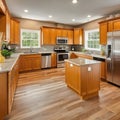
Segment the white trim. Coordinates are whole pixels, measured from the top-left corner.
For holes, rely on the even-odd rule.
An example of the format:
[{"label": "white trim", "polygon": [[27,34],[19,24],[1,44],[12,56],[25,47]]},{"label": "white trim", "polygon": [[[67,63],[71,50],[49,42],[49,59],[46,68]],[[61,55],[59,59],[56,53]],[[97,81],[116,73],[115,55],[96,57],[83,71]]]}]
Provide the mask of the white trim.
[{"label": "white trim", "polygon": [[31,48],[31,47],[26,46],[28,47],[22,46],[22,32],[31,32],[32,33],[33,32],[38,34],[38,46],[32,46],[32,48],[39,48],[41,47],[40,42],[40,30],[35,30],[25,29],[21,29],[20,38],[20,48]]}]

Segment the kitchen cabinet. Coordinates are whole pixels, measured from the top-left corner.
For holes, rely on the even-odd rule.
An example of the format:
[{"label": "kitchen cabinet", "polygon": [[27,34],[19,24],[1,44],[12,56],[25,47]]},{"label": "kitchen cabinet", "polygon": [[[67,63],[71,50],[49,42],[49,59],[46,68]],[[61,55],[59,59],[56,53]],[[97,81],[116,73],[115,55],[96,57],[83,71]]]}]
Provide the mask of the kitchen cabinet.
[{"label": "kitchen cabinet", "polygon": [[21,55],[20,58],[20,66],[19,71],[22,72],[27,71],[40,69],[41,67],[41,55],[39,54],[29,54],[27,55]]},{"label": "kitchen cabinet", "polygon": [[8,85],[7,77],[7,73],[0,73],[0,120],[3,120],[4,119],[4,115],[5,117],[8,113],[8,100],[7,102],[8,98],[8,90],[7,83]]},{"label": "kitchen cabinet", "polygon": [[113,27],[114,31],[120,30],[120,19],[116,19],[118,20],[113,20]]},{"label": "kitchen cabinet", "polygon": [[62,29],[62,37],[68,37],[68,30],[66,29]]},{"label": "kitchen cabinet", "polygon": [[2,39],[7,41],[8,43],[10,40],[10,16],[8,12],[9,11],[6,11],[6,15],[0,15],[0,32],[3,32],[3,35]]},{"label": "kitchen cabinet", "polygon": [[100,31],[100,44],[105,45],[107,44],[107,22],[104,22],[100,23],[99,27]]},{"label": "kitchen cabinet", "polygon": [[74,29],[74,44],[83,45],[84,44],[83,37],[83,29],[81,28],[78,28]]},{"label": "kitchen cabinet", "polygon": [[73,30],[67,30],[68,34],[67,38],[68,36],[68,44],[73,44]]},{"label": "kitchen cabinet", "polygon": [[19,58],[18,60],[12,69],[8,74],[8,112],[10,113],[12,107],[14,96],[16,89],[18,79],[19,75]]},{"label": "kitchen cabinet", "polygon": [[20,25],[19,21],[15,20],[16,19],[11,18],[10,23],[10,43],[13,44],[20,44]]},{"label": "kitchen cabinet", "polygon": [[113,30],[113,21],[108,21],[108,25],[107,32],[112,32]]},{"label": "kitchen cabinet", "polygon": [[2,0],[0,0],[0,12],[1,14],[5,14],[6,12],[6,8]]},{"label": "kitchen cabinet", "polygon": [[106,79],[106,62],[101,62],[101,77],[102,79]]},{"label": "kitchen cabinet", "polygon": [[53,28],[49,28],[45,27],[47,28],[43,27],[42,30],[42,41],[43,45],[55,45],[56,43],[56,30]]},{"label": "kitchen cabinet", "polygon": [[65,79],[67,86],[71,88],[76,92],[79,94],[82,99],[87,99],[98,95],[98,92],[100,88],[100,64],[83,65],[79,66],[78,64],[78,66],[74,64],[67,61],[66,63],[65,61]]},{"label": "kitchen cabinet", "polygon": [[56,53],[52,53],[51,56],[51,67],[57,67],[57,54]]}]

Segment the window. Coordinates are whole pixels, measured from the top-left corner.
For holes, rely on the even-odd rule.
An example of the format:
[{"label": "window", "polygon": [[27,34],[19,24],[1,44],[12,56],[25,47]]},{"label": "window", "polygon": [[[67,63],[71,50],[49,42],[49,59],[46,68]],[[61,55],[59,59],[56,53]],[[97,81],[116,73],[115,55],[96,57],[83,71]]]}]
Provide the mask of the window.
[{"label": "window", "polygon": [[85,31],[85,49],[92,50],[100,50],[100,46],[99,41],[100,37],[99,39],[99,29],[97,29],[93,30]]},{"label": "window", "polygon": [[40,30],[31,30],[25,29],[21,29],[21,48],[32,48],[30,47],[35,48],[40,48]]}]

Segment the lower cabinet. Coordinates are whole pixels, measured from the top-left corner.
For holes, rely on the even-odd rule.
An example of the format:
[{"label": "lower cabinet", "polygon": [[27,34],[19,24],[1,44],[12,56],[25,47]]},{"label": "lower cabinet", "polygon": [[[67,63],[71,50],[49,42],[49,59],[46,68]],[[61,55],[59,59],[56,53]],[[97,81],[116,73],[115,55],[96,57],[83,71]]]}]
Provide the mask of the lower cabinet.
[{"label": "lower cabinet", "polygon": [[8,112],[9,114],[11,110],[14,97],[14,95],[16,88],[19,75],[19,60],[18,60],[12,69],[8,74]]},{"label": "lower cabinet", "polygon": [[52,53],[51,56],[51,67],[57,67],[57,54],[56,53]]},{"label": "lower cabinet", "polygon": [[101,78],[106,79],[106,62],[101,62]]},{"label": "lower cabinet", "polygon": [[4,117],[8,114],[10,113],[12,106],[14,95],[16,89],[19,73],[19,59],[13,67],[11,71],[10,72],[0,73],[0,120],[4,120]]},{"label": "lower cabinet", "polygon": [[7,77],[7,73],[0,73],[0,120],[3,120],[4,119],[4,115],[5,117],[8,113],[8,103],[7,105],[8,99],[8,87],[7,86],[8,82]]},{"label": "lower cabinet", "polygon": [[41,55],[39,54],[30,54],[28,55],[21,55],[20,58],[20,64],[19,71],[22,72],[27,71],[40,69],[41,67]]},{"label": "lower cabinet", "polygon": [[[65,65],[65,79],[67,86],[68,86],[78,93],[82,99],[87,99],[92,97],[98,95],[98,92],[100,88],[100,64],[96,64],[86,65],[79,66],[72,64],[68,62],[66,62]],[[87,70],[90,69],[92,70]]]}]

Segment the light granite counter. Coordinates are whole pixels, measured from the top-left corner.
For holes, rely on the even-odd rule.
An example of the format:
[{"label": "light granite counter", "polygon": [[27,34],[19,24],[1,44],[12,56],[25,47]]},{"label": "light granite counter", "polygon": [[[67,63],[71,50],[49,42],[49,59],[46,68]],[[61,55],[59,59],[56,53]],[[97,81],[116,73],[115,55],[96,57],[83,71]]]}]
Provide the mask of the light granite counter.
[{"label": "light granite counter", "polygon": [[82,52],[76,51],[69,51],[72,53],[79,54],[83,54],[84,56],[84,54],[89,56],[101,58],[106,59],[106,56],[104,55],[94,54],[90,54]]},{"label": "light granite counter", "polygon": [[80,66],[85,65],[98,64],[102,62],[100,62],[95,60],[91,60],[82,58],[76,58],[72,59],[67,59],[64,61],[69,62],[75,65]]},{"label": "light granite counter", "polygon": [[14,53],[14,55],[13,53],[9,59],[5,59],[5,62],[1,63],[0,64],[0,73],[4,72],[8,72],[11,71],[16,62],[19,58],[19,56],[22,54],[20,53]]},{"label": "light granite counter", "polygon": [[10,58],[9,59],[5,59],[5,62],[4,63],[0,63],[0,73],[4,72],[8,72],[11,71],[16,62],[19,58],[20,55],[25,55],[36,54],[49,53],[56,53],[53,51],[47,51],[49,52],[45,51],[40,51],[42,52],[37,52],[29,53],[31,52],[20,53],[16,53],[12,54]]}]

